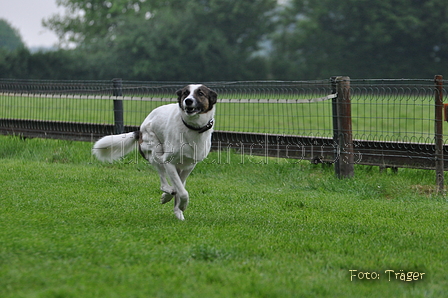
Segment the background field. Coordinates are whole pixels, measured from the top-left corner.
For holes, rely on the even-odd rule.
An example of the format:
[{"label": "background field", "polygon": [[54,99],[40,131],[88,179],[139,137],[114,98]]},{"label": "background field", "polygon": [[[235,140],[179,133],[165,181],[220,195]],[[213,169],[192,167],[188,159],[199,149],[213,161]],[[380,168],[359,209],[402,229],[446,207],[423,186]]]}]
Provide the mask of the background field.
[{"label": "background field", "polygon": [[[262,158],[215,152],[204,162],[199,164],[188,181],[191,203],[185,213],[186,222],[179,222],[172,213],[172,205],[159,205],[160,192],[156,173],[135,154],[115,164],[101,164],[90,156],[91,143],[5,137],[0,138],[0,178],[2,182],[0,222],[0,297],[362,297],[445,297],[448,286],[448,271],[447,198],[433,194],[434,175],[432,171],[401,169],[398,174],[378,172],[377,168],[357,166],[355,178],[344,180],[334,178],[333,169],[291,160]],[[385,270],[423,272],[423,280],[410,282],[388,279]],[[380,280],[350,280],[350,270],[378,272]]]},{"label": "background field", "polygon": [[[220,94],[220,98],[228,100],[217,105],[215,130],[325,137],[333,137],[332,100],[307,103],[294,103],[298,100],[317,98],[329,95],[329,90],[320,90],[320,93],[304,91],[298,94],[262,93],[249,89],[244,93]],[[366,93],[360,88],[352,90],[352,113],[353,135],[355,139],[431,143],[434,137],[434,96],[431,89],[426,93],[410,95],[404,92],[400,94]],[[0,118],[23,119],[110,124],[114,124],[113,97],[105,96],[89,96],[57,95],[53,97],[32,95],[26,96],[3,94],[0,98]],[[124,124],[139,126],[150,111],[160,105],[177,102],[175,98],[170,94],[156,94],[151,97],[142,98],[134,97],[123,101],[124,111]],[[279,99],[289,103],[278,103]],[[268,102],[259,103],[260,100]]]}]

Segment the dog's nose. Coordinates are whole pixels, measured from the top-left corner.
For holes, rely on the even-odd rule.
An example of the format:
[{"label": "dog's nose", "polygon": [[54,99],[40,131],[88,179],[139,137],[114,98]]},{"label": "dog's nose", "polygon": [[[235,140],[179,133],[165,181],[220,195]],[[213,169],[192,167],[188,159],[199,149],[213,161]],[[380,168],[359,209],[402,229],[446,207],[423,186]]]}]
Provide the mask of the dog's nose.
[{"label": "dog's nose", "polygon": [[186,100],[185,98],[185,105],[187,106],[191,106],[193,104],[193,100],[191,98],[187,98]]}]

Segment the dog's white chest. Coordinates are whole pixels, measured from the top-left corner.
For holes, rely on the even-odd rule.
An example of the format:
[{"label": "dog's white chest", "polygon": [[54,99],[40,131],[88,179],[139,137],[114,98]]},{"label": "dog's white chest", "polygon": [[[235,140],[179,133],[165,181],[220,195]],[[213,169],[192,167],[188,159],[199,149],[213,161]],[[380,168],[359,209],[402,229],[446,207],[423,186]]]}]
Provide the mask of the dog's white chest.
[{"label": "dog's white chest", "polygon": [[[196,132],[191,132],[187,133],[180,133],[179,136],[178,142],[172,146],[165,147],[165,156],[164,158],[165,162],[168,162],[176,164],[182,164],[189,165],[197,163],[205,159],[210,151],[211,139],[211,135],[208,133],[203,134],[199,134]],[[191,138],[194,134],[199,136]]]}]

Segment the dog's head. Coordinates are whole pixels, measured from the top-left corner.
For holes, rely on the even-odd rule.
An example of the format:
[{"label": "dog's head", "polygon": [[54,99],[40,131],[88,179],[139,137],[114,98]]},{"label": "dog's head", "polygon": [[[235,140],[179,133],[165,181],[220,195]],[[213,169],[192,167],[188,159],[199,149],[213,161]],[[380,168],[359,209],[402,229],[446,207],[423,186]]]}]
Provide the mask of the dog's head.
[{"label": "dog's head", "polygon": [[197,85],[189,85],[178,91],[176,93],[178,97],[178,102],[181,109],[186,113],[191,116],[197,114],[206,113],[213,109],[214,104],[216,104],[217,100],[217,93],[203,85],[199,84]]}]

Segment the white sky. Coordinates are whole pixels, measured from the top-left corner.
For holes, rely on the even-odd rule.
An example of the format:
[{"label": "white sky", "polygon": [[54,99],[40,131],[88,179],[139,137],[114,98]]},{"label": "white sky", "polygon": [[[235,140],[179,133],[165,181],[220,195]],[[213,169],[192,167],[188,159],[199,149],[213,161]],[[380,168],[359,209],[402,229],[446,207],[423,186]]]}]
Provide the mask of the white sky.
[{"label": "white sky", "polygon": [[19,31],[23,41],[28,48],[35,47],[50,47],[57,44],[58,40],[56,35],[51,31],[42,26],[42,19],[46,19],[54,14],[58,13],[62,14],[64,12],[64,8],[58,8],[56,4],[56,0],[0,0],[0,18],[7,20],[10,25]]}]

